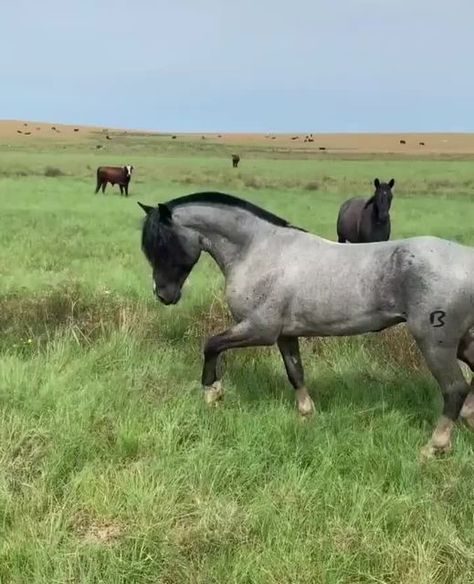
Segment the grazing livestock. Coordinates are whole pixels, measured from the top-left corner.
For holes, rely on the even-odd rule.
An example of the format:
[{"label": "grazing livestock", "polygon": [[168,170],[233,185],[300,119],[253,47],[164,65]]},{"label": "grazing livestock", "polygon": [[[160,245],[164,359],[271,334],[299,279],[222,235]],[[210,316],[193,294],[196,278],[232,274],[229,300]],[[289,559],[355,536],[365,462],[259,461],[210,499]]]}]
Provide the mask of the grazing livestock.
[{"label": "grazing livestock", "polygon": [[232,164],[234,168],[237,168],[240,161],[240,156],[237,154],[232,154]]},{"label": "grazing livestock", "polygon": [[75,132],[79,132],[79,128],[74,128],[73,132],[74,131]]},{"label": "grazing livestock", "polygon": [[109,140],[111,140],[111,137],[108,135],[106,135],[106,139]]},{"label": "grazing livestock", "polygon": [[393,178],[387,183],[381,183],[377,177],[374,181],[375,191],[373,196],[367,200],[359,198],[353,198],[343,203],[340,209],[337,222],[337,226],[338,242],[343,243],[347,242],[354,243],[366,243],[380,241],[386,241],[389,239],[391,230],[390,213],[390,208],[393,196],[392,189],[395,183]]},{"label": "grazing livestock", "polygon": [[320,146],[319,149],[321,151],[325,151],[326,149],[326,147]]},{"label": "grazing livestock", "polygon": [[419,142],[420,147],[421,146],[424,146],[426,144],[423,142]]},{"label": "grazing livestock", "polygon": [[24,133],[20,130],[16,130],[16,131],[18,134],[22,134]]},{"label": "grazing livestock", "polygon": [[96,195],[101,187],[104,194],[108,182],[113,186],[119,184],[121,196],[125,191],[125,196],[128,196],[128,187],[134,166],[129,165],[122,167],[117,167],[105,166],[97,168],[97,183],[95,193]]},{"label": "grazing livestock", "polygon": [[173,134],[172,139],[176,139],[177,137],[178,136],[174,135]]},{"label": "grazing livestock", "polygon": [[468,385],[457,360],[462,360],[474,371],[474,261],[474,249],[434,237],[415,237],[397,241],[345,246],[317,237],[246,201],[220,193],[198,193],[175,199],[155,207],[141,205],[146,214],[142,232],[142,249],[152,268],[154,294],[165,305],[177,304],[181,298],[183,285],[203,251],[209,253],[221,270],[225,279],[226,299],[235,324],[223,332],[212,337],[205,343],[202,381],[206,403],[212,405],[223,396],[218,360],[221,354],[230,349],[278,345],[289,380],[295,390],[298,409],[302,416],[313,414],[314,404],[306,388],[299,347],[299,337],[344,336],[380,331],[405,321],[441,389],[444,406],[431,438],[422,453],[429,456],[450,450],[453,426],[460,415],[474,429],[474,387]]},{"label": "grazing livestock", "polygon": [[402,145],[406,144],[406,140],[401,139],[400,142],[400,144],[404,144]]}]

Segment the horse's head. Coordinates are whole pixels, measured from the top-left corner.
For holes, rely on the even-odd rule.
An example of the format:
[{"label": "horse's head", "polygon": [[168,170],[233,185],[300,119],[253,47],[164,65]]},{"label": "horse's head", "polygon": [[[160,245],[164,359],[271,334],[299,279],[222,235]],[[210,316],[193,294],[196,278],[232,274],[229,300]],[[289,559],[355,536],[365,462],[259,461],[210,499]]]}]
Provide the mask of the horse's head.
[{"label": "horse's head", "polygon": [[393,178],[387,183],[381,183],[377,177],[374,181],[375,191],[373,196],[367,201],[366,206],[373,203],[376,213],[378,222],[384,222],[388,219],[393,196],[392,189],[395,183]]},{"label": "horse's head", "polygon": [[173,221],[172,210],[164,204],[160,204],[156,207],[152,207],[138,203],[145,212],[146,216],[143,226],[142,237],[142,249],[153,270],[153,289],[157,298],[165,305],[175,304],[180,300],[182,287],[187,277],[198,260],[201,250],[198,234],[188,228],[179,225]]}]

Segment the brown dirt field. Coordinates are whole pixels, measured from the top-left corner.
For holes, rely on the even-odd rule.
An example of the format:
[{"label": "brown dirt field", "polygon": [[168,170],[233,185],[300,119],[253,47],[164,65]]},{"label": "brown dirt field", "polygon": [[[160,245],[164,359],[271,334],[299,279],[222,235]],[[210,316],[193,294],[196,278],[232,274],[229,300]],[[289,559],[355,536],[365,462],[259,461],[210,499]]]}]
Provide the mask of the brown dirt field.
[{"label": "brown dirt field", "polygon": [[[305,151],[364,154],[390,153],[412,155],[431,155],[450,154],[455,155],[474,154],[474,134],[464,133],[409,133],[401,132],[396,134],[376,133],[357,133],[312,134],[312,141],[304,141],[309,134],[296,134],[214,133],[168,133],[139,131],[86,126],[14,120],[0,120],[0,142],[23,140],[46,139],[59,140],[90,137],[96,133],[115,135],[148,135],[161,136],[165,139],[173,139],[172,135],[176,136],[176,140],[196,141],[207,140],[213,143],[242,145],[246,144]],[[403,139],[405,143],[399,143]]]},{"label": "brown dirt field", "polygon": [[[0,141],[16,139],[22,140],[31,139],[39,137],[43,139],[46,138],[55,139],[73,136],[83,137],[88,134],[101,130],[100,128],[59,124],[52,123],[16,120],[0,120]],[[76,127],[79,131],[77,132],[73,131]]]}]

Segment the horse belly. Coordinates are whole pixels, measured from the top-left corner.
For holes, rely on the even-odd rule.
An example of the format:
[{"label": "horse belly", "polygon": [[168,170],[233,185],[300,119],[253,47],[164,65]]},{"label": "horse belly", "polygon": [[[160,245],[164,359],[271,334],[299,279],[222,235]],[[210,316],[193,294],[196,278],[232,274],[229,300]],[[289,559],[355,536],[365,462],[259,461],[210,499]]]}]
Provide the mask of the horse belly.
[{"label": "horse belly", "polygon": [[352,277],[352,284],[348,285],[348,277],[344,278],[342,282],[338,280],[338,285],[333,281],[325,281],[321,274],[319,284],[312,290],[302,287],[292,300],[285,315],[285,330],[292,334],[298,334],[304,336],[326,336],[353,335],[382,330],[404,320],[403,315],[403,308],[390,286],[381,289],[379,281],[367,278],[356,281]]},{"label": "horse belly", "polygon": [[360,312],[356,314],[325,315],[321,315],[317,313],[309,314],[299,314],[283,324],[283,335],[294,336],[345,336],[356,335],[364,333],[381,331],[406,320],[399,314],[381,312],[375,311]]}]

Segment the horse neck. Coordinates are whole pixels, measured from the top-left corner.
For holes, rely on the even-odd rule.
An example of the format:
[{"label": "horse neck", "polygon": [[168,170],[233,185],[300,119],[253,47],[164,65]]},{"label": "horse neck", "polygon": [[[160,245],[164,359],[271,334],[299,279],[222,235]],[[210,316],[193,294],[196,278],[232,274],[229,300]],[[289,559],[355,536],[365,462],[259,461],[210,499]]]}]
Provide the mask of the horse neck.
[{"label": "horse neck", "polygon": [[381,224],[384,222],[379,222],[378,204],[377,199],[374,199],[369,208],[372,218],[372,222],[375,224]]},{"label": "horse neck", "polygon": [[271,231],[276,226],[255,216],[251,213],[237,207],[193,205],[189,204],[173,209],[173,217],[180,225],[199,233],[202,250],[210,254],[216,262],[224,275],[228,274],[232,267],[243,260],[250,246]]}]

